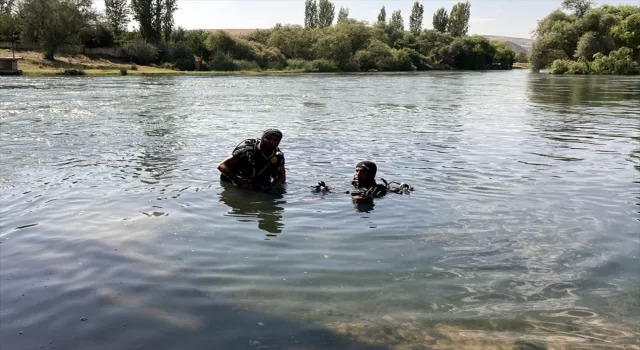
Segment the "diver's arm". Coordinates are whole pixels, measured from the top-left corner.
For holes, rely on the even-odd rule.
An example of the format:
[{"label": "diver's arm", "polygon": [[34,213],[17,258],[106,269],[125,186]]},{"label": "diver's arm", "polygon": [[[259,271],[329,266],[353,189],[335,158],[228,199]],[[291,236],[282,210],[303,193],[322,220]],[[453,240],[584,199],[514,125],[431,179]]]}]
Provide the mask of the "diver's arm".
[{"label": "diver's arm", "polygon": [[280,168],[279,173],[280,171],[279,178],[279,183],[281,184],[285,184],[286,180],[286,172],[285,167],[283,164]]},{"label": "diver's arm", "polygon": [[233,181],[238,181],[242,180],[239,175],[236,174],[233,170],[239,163],[238,159],[232,156],[229,156],[229,157],[225,159],[218,165],[217,169],[228,177]]}]

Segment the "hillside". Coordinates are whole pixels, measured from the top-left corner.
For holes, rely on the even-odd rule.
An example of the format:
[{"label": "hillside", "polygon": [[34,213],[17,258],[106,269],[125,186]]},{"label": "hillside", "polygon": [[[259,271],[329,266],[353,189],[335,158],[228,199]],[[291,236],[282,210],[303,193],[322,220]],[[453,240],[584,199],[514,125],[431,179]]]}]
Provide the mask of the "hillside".
[{"label": "hillside", "polygon": [[[530,51],[534,40],[533,39],[523,38],[509,37],[489,35],[482,35],[490,39],[505,42],[517,52],[523,52],[519,50],[516,48],[518,47],[522,48],[525,51]],[[512,44],[518,46],[516,47],[512,46]]]}]

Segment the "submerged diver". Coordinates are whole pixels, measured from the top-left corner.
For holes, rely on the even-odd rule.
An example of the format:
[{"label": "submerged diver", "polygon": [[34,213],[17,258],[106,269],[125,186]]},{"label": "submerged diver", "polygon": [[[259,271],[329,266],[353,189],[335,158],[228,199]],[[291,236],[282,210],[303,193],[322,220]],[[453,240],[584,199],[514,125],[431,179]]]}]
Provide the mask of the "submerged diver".
[{"label": "submerged diver", "polygon": [[231,182],[240,187],[247,187],[252,189],[269,187],[276,184],[285,184],[286,180],[285,163],[284,155],[278,147],[283,135],[278,129],[269,129],[265,131],[260,139],[247,139],[239,143],[232,152],[232,155],[222,161],[217,168],[221,173],[220,178],[223,181]]},{"label": "submerged diver", "polygon": [[[350,193],[353,200],[371,200],[375,198],[380,198],[391,192],[402,194],[407,194],[411,191],[413,191],[413,187],[406,183],[388,182],[383,178],[380,178],[384,184],[378,184],[375,179],[377,172],[377,165],[370,161],[362,161],[357,164],[354,173],[353,178],[351,183],[355,190]],[[316,192],[326,193],[333,191],[323,181],[314,186]]]},{"label": "submerged diver", "polygon": [[376,184],[375,177],[377,172],[377,168],[376,164],[370,161],[362,161],[356,165],[354,172],[353,179],[351,183],[353,187],[357,189],[357,191],[351,193],[352,199],[370,199],[383,197],[387,192],[387,187],[381,184]]}]

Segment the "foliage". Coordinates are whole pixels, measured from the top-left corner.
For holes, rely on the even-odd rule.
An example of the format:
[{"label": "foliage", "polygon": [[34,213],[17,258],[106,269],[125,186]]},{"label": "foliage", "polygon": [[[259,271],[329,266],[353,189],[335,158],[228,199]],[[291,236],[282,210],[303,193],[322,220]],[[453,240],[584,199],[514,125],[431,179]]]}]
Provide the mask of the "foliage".
[{"label": "foliage", "polygon": [[520,63],[529,63],[529,57],[527,52],[520,52],[516,54],[515,58],[515,62]]},{"label": "foliage", "polygon": [[463,36],[467,34],[468,30],[470,15],[470,4],[468,1],[463,3],[458,3],[454,5],[451,11],[447,28],[447,31],[451,33],[454,37],[458,37]]},{"label": "foliage", "polygon": [[20,22],[19,18],[11,13],[2,11],[0,14],[0,41],[14,41],[19,33],[20,27]]},{"label": "foliage", "polygon": [[[531,69],[536,71],[550,67],[550,72],[565,74],[633,74],[634,70],[632,62],[640,63],[640,7],[627,5],[615,6],[607,5],[591,8],[592,2],[587,0],[564,0],[563,8],[573,11],[573,14],[567,14],[559,10],[554,11],[538,23],[535,33],[535,38],[530,55]],[[581,63],[569,65],[567,60],[573,59]],[[621,68],[610,68],[613,62],[618,62],[615,66]],[[598,65],[594,63],[599,56]]]},{"label": "foliage", "polygon": [[140,65],[148,65],[156,61],[158,57],[158,49],[154,45],[142,40],[138,40],[136,41],[127,43],[122,47],[125,55],[129,58],[130,61]]},{"label": "foliage", "polygon": [[597,53],[594,58],[591,68],[594,74],[608,74],[631,75],[635,75],[640,74],[640,63],[632,57],[634,51],[629,48],[623,47],[614,51],[613,51],[607,56],[601,53]]},{"label": "foliage", "polygon": [[318,0],[318,18],[317,25],[319,28],[323,28],[331,26],[333,24],[334,18],[335,5],[329,0]]},{"label": "foliage", "polygon": [[449,17],[446,9],[444,8],[440,8],[434,13],[432,22],[434,29],[440,32],[446,32],[448,25],[449,21]]},{"label": "foliage", "polygon": [[20,4],[19,15],[23,24],[22,35],[22,40],[30,42],[35,42],[40,44],[45,59],[54,59],[55,54],[64,47],[70,45],[79,44],[79,34],[89,23],[91,14],[77,2],[72,0],[25,0]]},{"label": "foliage", "polygon": [[386,22],[386,11],[385,6],[382,6],[377,18],[377,22],[387,23]]},{"label": "foliage", "polygon": [[397,10],[393,12],[389,23],[390,27],[398,31],[403,32],[404,30],[404,21],[401,14],[401,10]]},{"label": "foliage", "polygon": [[209,50],[207,49],[206,42],[208,35],[207,31],[201,30],[191,30],[186,32],[185,36],[184,43],[188,49],[194,56],[201,57],[209,56],[210,54]]},{"label": "foliage", "polygon": [[113,32],[116,36],[126,30],[129,20],[130,9],[128,5],[127,0],[104,0],[105,8],[105,14],[110,27]]},{"label": "foliage", "polygon": [[423,5],[416,1],[413,6],[411,15],[409,19],[410,21],[409,28],[410,32],[414,33],[415,35],[419,34],[422,28],[424,9]]},{"label": "foliage", "polygon": [[173,16],[177,8],[177,0],[131,0],[131,6],[133,18],[139,23],[139,29],[142,36],[146,41],[157,44],[161,42],[163,38],[167,41],[172,31],[174,22]]},{"label": "foliage", "polygon": [[255,42],[250,41],[239,37],[233,37],[223,31],[216,31],[207,37],[206,45],[208,50],[218,57],[220,52],[224,53],[233,59],[253,61],[257,62],[260,67],[264,69],[280,69],[286,67],[286,58],[277,48],[268,46]]},{"label": "foliage", "polygon": [[316,28],[318,25],[318,14],[317,5],[315,0],[306,0],[305,3],[305,17],[304,21],[305,27],[310,28]]},{"label": "foliage", "polygon": [[347,8],[343,8],[342,5],[339,11],[337,20],[337,24],[341,23],[348,19],[349,14],[349,10]]},{"label": "foliage", "polygon": [[80,33],[80,40],[83,46],[89,48],[107,47],[111,47],[115,43],[115,39],[113,30],[111,30],[109,23],[101,21],[97,21],[85,27]]},{"label": "foliage", "polygon": [[563,8],[573,11],[576,16],[580,17],[584,16],[584,15],[594,2],[591,0],[563,0],[562,5]]},{"label": "foliage", "polygon": [[11,14],[15,11],[16,0],[0,0],[0,13]]}]

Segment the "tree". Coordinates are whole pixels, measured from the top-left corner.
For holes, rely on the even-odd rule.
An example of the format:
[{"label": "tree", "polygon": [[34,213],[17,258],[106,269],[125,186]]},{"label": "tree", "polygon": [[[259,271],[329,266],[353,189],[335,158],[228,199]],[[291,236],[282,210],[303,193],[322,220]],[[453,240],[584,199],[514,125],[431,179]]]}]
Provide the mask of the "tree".
[{"label": "tree", "polygon": [[551,32],[542,36],[538,36],[534,42],[531,49],[529,59],[532,71],[538,71],[547,67],[553,63],[557,59],[568,59],[569,57],[563,48],[565,41],[561,33]]},{"label": "tree", "polygon": [[377,18],[377,22],[387,23],[386,22],[386,13],[385,6],[382,6],[382,7]]},{"label": "tree", "polygon": [[448,11],[444,8],[440,8],[434,13],[433,18],[433,25],[434,29],[442,33],[446,32],[449,21]]},{"label": "tree", "polygon": [[131,6],[133,17],[139,24],[139,30],[142,37],[146,41],[155,43],[159,41],[159,34],[154,25],[154,0],[131,0]]},{"label": "tree", "polygon": [[574,55],[574,58],[583,60],[592,61],[595,54],[600,53],[607,55],[613,50],[613,39],[609,36],[604,36],[592,31],[591,31],[584,34],[580,39],[578,43],[577,48]]},{"label": "tree", "polygon": [[401,15],[401,10],[397,10],[392,13],[392,15],[390,21],[390,27],[396,30],[400,31],[404,31],[404,24],[403,19]]},{"label": "tree", "polygon": [[15,0],[0,0],[0,11],[1,13],[12,14],[15,9]]},{"label": "tree", "polygon": [[130,8],[128,7],[127,0],[105,0],[105,13],[109,24],[113,32],[117,35],[121,33],[126,30],[129,20]]},{"label": "tree", "polygon": [[318,0],[318,27],[323,28],[331,26],[333,22],[334,18],[335,5],[329,0]]},{"label": "tree", "polygon": [[591,0],[563,0],[562,4],[562,8],[573,11],[575,15],[579,17],[583,17],[586,12],[592,7],[593,1]]},{"label": "tree", "polygon": [[411,14],[409,20],[409,27],[411,32],[417,35],[420,33],[422,25],[423,20],[424,8],[420,3],[416,1],[413,6]]},{"label": "tree", "polygon": [[448,30],[454,37],[458,37],[466,35],[468,31],[468,27],[470,16],[470,8],[471,6],[469,2],[463,3],[458,3],[453,6],[449,19]]},{"label": "tree", "polygon": [[142,36],[146,41],[156,44],[160,43],[164,37],[167,41],[174,26],[173,15],[177,8],[177,0],[132,0],[131,5],[133,17],[139,24],[139,29]]},{"label": "tree", "polygon": [[341,7],[338,14],[337,23],[341,23],[348,19],[349,12],[348,9],[344,8],[341,5]]},{"label": "tree", "polygon": [[87,24],[89,19],[86,12],[82,8],[79,3],[73,0],[24,0],[21,4],[19,12],[24,25],[22,35],[25,40],[31,42],[39,42],[45,59],[53,60],[56,54],[62,47],[73,44],[79,43],[79,34]]},{"label": "tree", "polygon": [[317,6],[315,0],[306,0],[305,3],[305,27],[310,28],[316,28],[318,23],[318,19]]},{"label": "tree", "polygon": [[634,51],[634,56],[640,63],[640,8],[638,13],[629,16],[618,25],[612,28],[612,33],[619,47],[628,47]]},{"label": "tree", "polygon": [[165,0],[164,7],[164,13],[162,13],[163,20],[162,21],[162,29],[164,40],[169,43],[173,29],[174,25],[174,14],[178,9],[177,4],[177,0]]}]

